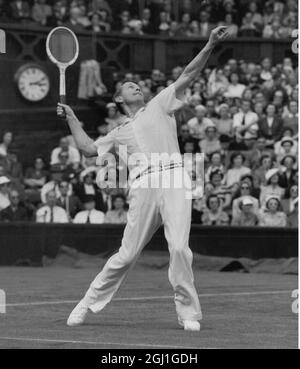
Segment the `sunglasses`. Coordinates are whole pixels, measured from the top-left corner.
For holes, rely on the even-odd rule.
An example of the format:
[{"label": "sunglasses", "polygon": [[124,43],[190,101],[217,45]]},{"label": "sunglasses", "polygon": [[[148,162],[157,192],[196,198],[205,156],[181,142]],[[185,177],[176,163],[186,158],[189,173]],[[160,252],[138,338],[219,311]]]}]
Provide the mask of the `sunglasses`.
[{"label": "sunglasses", "polygon": [[247,186],[242,186],[241,189],[244,190],[248,190],[251,188]]}]

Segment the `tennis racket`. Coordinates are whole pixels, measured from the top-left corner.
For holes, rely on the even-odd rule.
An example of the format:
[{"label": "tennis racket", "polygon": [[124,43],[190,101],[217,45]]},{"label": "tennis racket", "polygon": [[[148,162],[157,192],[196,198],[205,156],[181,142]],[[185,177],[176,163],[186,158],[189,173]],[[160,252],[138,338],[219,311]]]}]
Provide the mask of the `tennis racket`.
[{"label": "tennis racket", "polygon": [[[56,64],[59,70],[60,79],[59,80],[59,95],[60,103],[66,104],[66,69],[70,66],[75,63],[78,57],[79,53],[79,45],[78,40],[74,32],[66,27],[56,27],[48,34],[46,42],[46,48],[47,54],[50,60],[55,64]],[[66,115],[64,111],[60,116],[60,118],[65,119]]]}]

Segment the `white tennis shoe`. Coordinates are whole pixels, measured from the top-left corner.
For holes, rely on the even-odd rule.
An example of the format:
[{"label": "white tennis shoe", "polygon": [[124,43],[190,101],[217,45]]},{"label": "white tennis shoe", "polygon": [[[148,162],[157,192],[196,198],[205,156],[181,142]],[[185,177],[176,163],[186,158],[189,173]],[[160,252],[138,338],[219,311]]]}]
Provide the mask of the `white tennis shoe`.
[{"label": "white tennis shoe", "polygon": [[67,325],[71,327],[73,327],[78,326],[83,324],[86,318],[88,313],[88,309],[86,305],[85,305],[81,302],[79,302],[75,308],[74,308],[69,317],[67,321]]},{"label": "white tennis shoe", "polygon": [[198,321],[194,321],[184,320],[183,325],[184,323],[184,330],[187,331],[200,331],[200,329],[201,327],[199,322]]},{"label": "white tennis shoe", "polygon": [[185,331],[200,331],[201,326],[199,321],[183,320],[178,317],[178,321],[179,325],[183,327]]}]

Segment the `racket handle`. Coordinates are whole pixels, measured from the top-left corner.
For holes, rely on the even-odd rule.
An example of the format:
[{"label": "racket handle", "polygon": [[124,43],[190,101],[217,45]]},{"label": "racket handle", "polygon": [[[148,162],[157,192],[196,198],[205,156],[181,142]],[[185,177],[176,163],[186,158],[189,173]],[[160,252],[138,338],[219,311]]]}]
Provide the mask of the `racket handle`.
[{"label": "racket handle", "polygon": [[[61,104],[66,104],[66,96],[64,95],[60,95],[60,99],[59,99]],[[63,113],[58,115],[59,119],[66,120],[66,114],[64,110],[63,109]]]}]

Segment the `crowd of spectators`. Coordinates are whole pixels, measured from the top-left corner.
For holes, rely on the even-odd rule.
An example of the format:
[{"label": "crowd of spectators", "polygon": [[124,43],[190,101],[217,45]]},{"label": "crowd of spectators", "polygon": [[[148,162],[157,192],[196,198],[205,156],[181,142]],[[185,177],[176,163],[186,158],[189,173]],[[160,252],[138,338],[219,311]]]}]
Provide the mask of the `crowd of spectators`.
[{"label": "crowd of spectators", "polygon": [[0,22],[13,22],[52,27],[65,25],[76,31],[92,30],[97,33],[112,32],[141,35],[146,34],[157,34],[172,37],[176,36],[191,37],[208,37],[211,29],[217,25],[226,25],[230,27],[230,33],[232,37],[257,37],[281,39],[293,36],[292,32],[298,28],[297,16],[298,12],[298,0],[255,0],[251,1],[241,0],[212,0],[208,1],[188,0],[145,0],[143,8],[140,8],[138,0],[36,0],[0,0]]},{"label": "crowd of spectators", "polygon": [[[199,182],[194,180],[192,222],[205,225],[265,226],[298,227],[298,92],[297,69],[290,58],[283,59],[282,63],[275,65],[266,57],[260,64],[231,59],[224,65],[215,69],[205,68],[199,77],[186,91],[186,103],[176,114],[178,129],[179,146],[182,153],[204,153],[204,185],[198,189]],[[37,155],[31,168],[22,169],[18,153],[13,150],[13,132],[5,132],[0,143],[0,221],[33,220],[40,222],[111,223],[126,223],[127,194],[124,189],[101,189],[94,183],[98,169],[94,158],[82,158],[71,136],[62,137],[57,147],[53,149],[48,161]],[[177,79],[183,69],[177,66],[167,78],[160,70],[155,70],[146,78],[130,73],[118,77],[116,89],[125,81],[133,81],[139,85],[145,96],[146,102]],[[122,123],[124,117],[119,113],[116,105],[111,101],[107,106],[107,115],[98,127],[96,137],[104,135]],[[195,168],[189,169],[191,179],[195,178]]]}]

